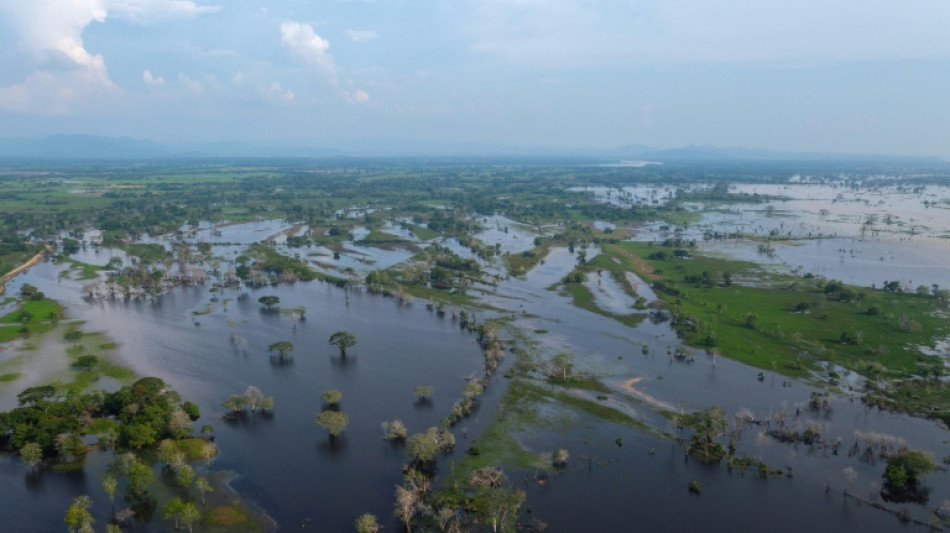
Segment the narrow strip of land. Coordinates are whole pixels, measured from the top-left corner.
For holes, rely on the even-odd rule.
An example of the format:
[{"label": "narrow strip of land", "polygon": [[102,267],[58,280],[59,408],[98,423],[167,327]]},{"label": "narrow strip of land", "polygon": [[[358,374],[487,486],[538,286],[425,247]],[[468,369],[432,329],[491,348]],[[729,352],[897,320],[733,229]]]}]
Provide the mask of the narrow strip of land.
[{"label": "narrow strip of land", "polygon": [[48,252],[52,252],[53,248],[49,245],[46,245],[46,249],[38,253],[24,263],[20,265],[1,277],[0,278],[0,295],[4,294],[5,290],[5,284],[15,276],[25,271],[36,264],[43,259]]}]

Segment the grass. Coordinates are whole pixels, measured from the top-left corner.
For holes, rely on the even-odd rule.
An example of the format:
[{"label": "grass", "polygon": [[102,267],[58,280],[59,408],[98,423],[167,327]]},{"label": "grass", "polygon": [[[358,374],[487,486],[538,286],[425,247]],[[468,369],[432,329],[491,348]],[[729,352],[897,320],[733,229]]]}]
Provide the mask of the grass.
[{"label": "grass", "polygon": [[[107,337],[101,332],[84,333],[79,340],[66,346],[66,353],[74,361],[83,355],[95,355],[99,356],[99,362],[94,369],[75,372],[72,382],[67,387],[80,393],[103,376],[116,380],[124,384],[130,384],[135,377],[134,372],[113,362],[108,356],[101,353],[113,351],[118,346],[113,342],[107,342]],[[71,324],[67,327],[66,332],[77,330],[78,324]]]},{"label": "grass", "polygon": [[100,418],[94,418],[90,424],[85,430],[85,434],[90,435],[107,433],[108,432],[116,427],[115,420],[110,418],[102,417]]},{"label": "grass", "polygon": [[[877,363],[895,376],[918,373],[939,361],[921,354],[914,347],[931,343],[950,334],[950,324],[940,316],[938,301],[929,297],[852,288],[860,301],[839,301],[834,294],[828,295],[819,281],[764,273],[751,263],[693,255],[686,259],[672,258],[671,249],[639,243],[621,243],[604,247],[605,253],[620,260],[623,266],[635,266],[641,276],[653,275],[660,283],[657,293],[675,316],[674,324],[686,343],[711,350],[750,365],[794,376],[806,376],[816,361],[831,361],[862,373],[870,362]],[[734,278],[751,283],[727,285],[720,280],[727,271]],[[914,323],[918,331],[900,327],[901,317]],[[649,258],[658,251],[667,251],[667,258]],[[705,275],[712,283],[696,282]],[[849,335],[853,340],[842,341]],[[872,307],[880,311],[870,313]]]},{"label": "grass", "polygon": [[200,460],[204,459],[202,452],[207,441],[204,438],[188,438],[179,440],[175,442],[178,449],[185,454],[186,458],[190,461]]},{"label": "grass", "polygon": [[35,324],[52,320],[58,320],[63,312],[64,308],[54,301],[49,299],[44,298],[39,300],[26,300],[15,310],[0,318],[0,323],[5,324]]},{"label": "grass", "polygon": [[121,381],[131,381],[135,376],[134,372],[126,368],[107,361],[100,361],[99,368],[100,373],[104,376]]},{"label": "grass", "polygon": [[82,370],[75,373],[72,381],[66,385],[67,389],[74,392],[79,393],[85,390],[94,383],[100,379],[100,374],[94,370]]},{"label": "grass", "polygon": [[15,381],[21,377],[21,374],[16,372],[10,373],[0,375],[0,383],[12,382]]},{"label": "grass", "polygon": [[505,254],[502,256],[505,266],[510,274],[516,276],[524,275],[542,261],[548,255],[552,242],[545,242],[540,245],[523,252],[512,254]]},{"label": "grass", "polygon": [[537,410],[537,404],[545,399],[543,395],[538,393],[541,389],[531,386],[526,380],[518,380],[510,383],[499,407],[499,417],[486,428],[473,442],[471,448],[478,451],[477,455],[471,453],[463,455],[461,460],[453,464],[443,483],[447,486],[464,482],[472,471],[489,466],[503,465],[509,468],[524,469],[532,467],[537,459],[537,454],[525,449],[515,436],[539,425],[541,420]]},{"label": "grass", "polygon": [[69,263],[70,267],[70,271],[76,272],[78,275],[78,279],[83,280],[87,280],[96,279],[98,276],[98,272],[105,270],[103,266],[96,265],[85,263],[71,259],[67,257],[62,257],[59,262]]},{"label": "grass", "polygon": [[561,404],[591,415],[607,422],[622,425],[630,426],[639,429],[650,429],[646,425],[627,414],[615,409],[599,403],[564,392],[554,392],[549,395]]},{"label": "grass", "polygon": [[[646,425],[627,414],[606,405],[579,397],[560,388],[544,386],[528,378],[517,378],[510,382],[498,410],[498,419],[492,423],[473,441],[472,448],[478,451],[477,455],[467,454],[454,464],[443,485],[448,486],[464,482],[472,471],[489,466],[503,466],[510,469],[530,469],[536,465],[538,453],[525,448],[518,439],[518,435],[527,435],[532,429],[558,423],[563,418],[549,409],[541,409],[542,406],[553,406],[561,410],[566,409],[587,414],[606,422],[642,429],[650,429]],[[576,379],[557,385],[600,392],[611,392],[604,385],[594,379]]]},{"label": "grass", "polygon": [[406,240],[399,236],[380,231],[373,229],[365,237],[357,242],[357,244],[390,244],[407,242]]},{"label": "grass", "polygon": [[[0,326],[0,342],[8,342],[13,340],[31,335],[44,333],[54,328],[53,324],[40,323],[27,325],[12,325]],[[30,345],[22,345],[20,350],[36,349]]]},{"label": "grass", "polygon": [[0,342],[8,342],[13,340],[22,336],[22,332],[19,331],[20,328],[16,326],[4,326],[0,328]]},{"label": "grass", "polygon": [[283,255],[272,247],[259,244],[254,244],[247,248],[247,254],[255,259],[254,267],[263,271],[279,275],[288,272],[293,273],[300,281],[321,280],[339,284],[345,281],[341,278],[320,273],[313,270],[300,260]]},{"label": "grass", "polygon": [[0,276],[4,275],[13,270],[27,261],[42,250],[42,246],[37,243],[21,242],[23,243],[0,242]]},{"label": "grass", "polygon": [[578,389],[611,394],[612,390],[597,379],[592,377],[570,377],[567,381],[557,378],[548,378],[547,383],[570,389]]},{"label": "grass", "polygon": [[205,527],[212,531],[258,531],[259,528],[250,513],[238,502],[235,502],[230,505],[224,505],[212,508],[205,513],[203,520]]},{"label": "grass", "polygon": [[415,225],[411,225],[409,228],[412,232],[418,239],[422,241],[426,241],[438,238],[441,234],[436,231],[423,226]]},{"label": "grass", "polygon": [[417,285],[403,286],[403,289],[414,297],[429,300],[435,302],[442,302],[452,305],[470,307],[479,307],[476,298],[470,295],[460,293],[456,291],[450,292],[446,290],[439,289]]},{"label": "grass", "polygon": [[590,290],[582,284],[576,283],[568,283],[563,286],[565,292],[573,298],[573,304],[580,308],[591,312],[597,314],[611,318],[629,327],[635,327],[641,323],[646,317],[647,313],[636,313],[628,315],[621,315],[609,312],[598,307],[595,302],[594,297]]},{"label": "grass", "polygon": [[139,258],[148,263],[157,263],[162,261],[169,254],[163,245],[159,244],[131,244],[125,247],[125,251],[131,256],[139,257]]}]

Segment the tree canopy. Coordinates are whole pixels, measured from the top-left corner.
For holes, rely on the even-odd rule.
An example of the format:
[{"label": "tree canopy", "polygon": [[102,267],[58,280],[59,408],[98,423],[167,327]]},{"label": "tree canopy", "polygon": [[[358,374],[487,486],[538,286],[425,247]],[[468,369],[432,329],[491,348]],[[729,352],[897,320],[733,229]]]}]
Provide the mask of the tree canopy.
[{"label": "tree canopy", "polygon": [[314,423],[326,429],[331,437],[337,437],[344,431],[349,421],[348,416],[341,412],[330,410],[325,410],[316,416]]},{"label": "tree canopy", "polygon": [[356,338],[354,334],[348,331],[338,331],[329,336],[329,344],[337,346],[339,348],[341,356],[346,357],[346,349],[355,345],[356,343]]}]

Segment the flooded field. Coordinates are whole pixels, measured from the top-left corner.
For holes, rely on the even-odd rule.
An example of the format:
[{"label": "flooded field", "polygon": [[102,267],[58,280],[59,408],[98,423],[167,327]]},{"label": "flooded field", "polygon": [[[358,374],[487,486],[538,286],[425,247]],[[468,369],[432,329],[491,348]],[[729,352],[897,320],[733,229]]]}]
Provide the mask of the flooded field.
[{"label": "flooded field", "polygon": [[[538,419],[508,435],[531,453],[551,452],[553,446],[571,450],[568,465],[555,473],[508,464],[508,477],[529,495],[526,519],[537,517],[551,524],[551,531],[680,531],[688,529],[739,530],[894,531],[903,512],[905,528],[922,530],[950,498],[950,480],[944,467],[927,475],[928,503],[885,504],[879,494],[886,455],[900,445],[929,452],[939,464],[946,454],[947,429],[937,422],[867,407],[859,400],[864,377],[829,362],[820,372],[839,374],[838,384],[817,409],[812,402],[826,391],[814,380],[798,380],[738,363],[714,351],[686,347],[664,314],[651,312],[659,297],[647,274],[590,272],[580,284],[601,314],[580,308],[560,283],[579,266],[598,257],[608,245],[554,246],[522,277],[507,275],[499,257],[483,256],[457,236],[419,240],[404,217],[374,227],[352,226],[351,237],[333,244],[288,247],[287,237],[305,236],[310,226],[277,220],[183,226],[180,235],[142,238],[171,250],[176,237],[193,244],[209,242],[220,271],[233,268],[247,245],[269,240],[280,255],[301,259],[319,271],[360,280],[372,272],[400,266],[436,242],[494,279],[478,285],[477,320],[498,319],[509,347],[506,366],[517,357],[534,358],[539,374],[557,353],[573,353],[577,367],[603,388],[569,389],[538,379],[546,393],[607,406],[630,417],[632,424],[613,424],[569,402],[541,401],[531,405]],[[415,433],[440,424],[470,378],[483,371],[483,354],[474,334],[459,327],[454,311],[439,314],[418,299],[412,304],[369,293],[356,284],[344,288],[319,281],[211,289],[209,282],[144,298],[89,297],[85,282],[63,274],[70,266],[46,261],[8,284],[10,294],[31,283],[68,308],[62,324],[81,323],[85,332],[101,332],[116,343],[113,356],[139,376],[159,376],[202,409],[200,424],[212,424],[220,454],[213,469],[230,473],[234,491],[287,530],[319,524],[318,530],[345,531],[364,512],[374,513],[391,531],[403,530],[392,512],[393,489],[402,480],[403,448],[382,440],[381,422],[400,418]],[[866,287],[894,280],[909,292],[921,285],[950,287],[950,212],[945,207],[950,188],[852,190],[835,184],[737,185],[734,192],[770,199],[764,202],[734,203],[690,202],[687,209],[694,221],[680,226],[658,220],[624,228],[604,220],[590,223],[601,232],[625,231],[634,241],[694,240],[697,253],[758,262],[777,272],[814,275]],[[99,484],[113,460],[109,453],[92,452],[83,473],[31,472],[9,455],[0,462],[0,483],[9,502],[4,518],[15,531],[47,531],[62,527],[62,512],[76,494],[89,494],[96,503],[108,501]],[[731,423],[739,414],[745,425],[729,437],[739,455],[766,469],[709,465],[683,454],[682,431],[669,422],[671,415],[720,406]],[[14,408],[20,389],[70,374],[60,329],[44,337],[12,342],[0,356],[0,366],[20,375],[13,383],[0,383],[0,409]],[[513,255],[535,249],[537,238],[551,235],[556,226],[532,227],[500,215],[474,217],[481,229],[472,235],[480,245]],[[502,398],[510,381],[496,376],[473,415],[452,428],[458,442],[455,453],[439,460],[439,476],[447,475],[480,434],[507,410]],[[584,187],[573,190],[623,208],[664,205],[677,195],[676,186]],[[321,391],[339,388],[350,423],[341,438],[332,439],[312,421],[322,407]],[[228,418],[221,402],[252,384],[275,398],[273,413]],[[102,267],[115,257],[128,266],[137,260],[118,249],[88,246],[71,255],[72,260]],[[822,438],[809,444],[784,442],[768,432],[776,419],[799,431],[812,427]],[[350,330],[359,341],[344,358],[327,341],[332,332]],[[284,361],[267,351],[277,340],[293,342],[292,356]],[[278,296],[280,311],[267,311],[257,300],[264,295]],[[431,401],[416,401],[413,388],[434,385]],[[108,521],[109,508],[98,504],[91,510],[99,523]],[[338,216],[352,221],[373,211],[340,210]],[[164,530],[160,519],[138,524],[134,530]],[[367,243],[372,233],[392,236],[395,242]],[[112,391],[120,385],[104,377],[97,385]],[[615,319],[633,314],[643,319],[632,325]],[[210,281],[221,275],[207,263]],[[95,241],[101,234],[90,229],[85,238]],[[696,482],[702,493],[686,488]]]}]

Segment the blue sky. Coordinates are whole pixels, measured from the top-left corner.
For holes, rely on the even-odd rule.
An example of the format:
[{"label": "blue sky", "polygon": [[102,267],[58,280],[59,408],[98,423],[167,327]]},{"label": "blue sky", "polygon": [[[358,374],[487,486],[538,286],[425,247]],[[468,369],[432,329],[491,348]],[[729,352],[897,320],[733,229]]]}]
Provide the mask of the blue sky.
[{"label": "blue sky", "polygon": [[786,150],[950,156],[950,3],[943,0],[717,0],[75,0],[0,0],[0,136],[37,136],[62,133],[126,136],[168,142],[244,141],[347,148],[406,143],[424,147],[428,142],[532,147],[610,148],[634,142],[661,147],[702,144]]}]

